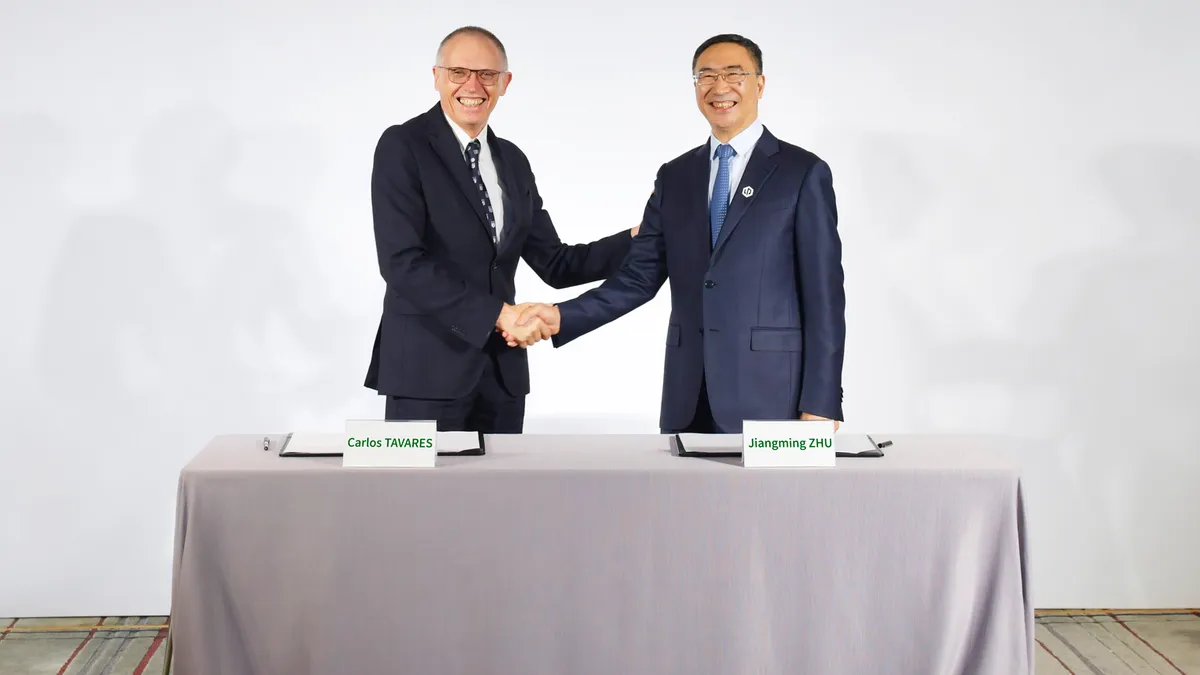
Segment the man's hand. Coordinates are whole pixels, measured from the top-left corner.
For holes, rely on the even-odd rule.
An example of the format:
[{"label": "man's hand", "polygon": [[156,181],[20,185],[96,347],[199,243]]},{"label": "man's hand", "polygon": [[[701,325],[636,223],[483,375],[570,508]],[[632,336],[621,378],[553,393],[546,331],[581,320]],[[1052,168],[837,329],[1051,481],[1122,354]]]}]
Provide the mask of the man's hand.
[{"label": "man's hand", "polygon": [[831,420],[827,418],[806,413],[801,413],[800,419],[803,421],[834,421],[834,431],[836,432],[841,424],[836,420]]},{"label": "man's hand", "polygon": [[541,328],[541,339],[546,339],[558,333],[560,328],[560,314],[558,308],[552,305],[541,303],[526,303],[513,308],[519,311],[519,315],[515,323],[515,333],[506,328],[503,332],[509,346],[515,346],[521,343],[519,331]]},{"label": "man's hand", "polygon": [[630,230],[631,238],[636,237],[638,233],[640,230],[640,223],[639,225],[635,226]]},{"label": "man's hand", "polygon": [[521,316],[521,311],[528,305],[520,305],[514,306],[506,303],[497,319],[496,326],[497,331],[501,332],[510,347],[519,346],[526,348],[543,339],[547,339],[553,334],[548,326],[539,321],[531,321],[519,326],[517,323]]}]

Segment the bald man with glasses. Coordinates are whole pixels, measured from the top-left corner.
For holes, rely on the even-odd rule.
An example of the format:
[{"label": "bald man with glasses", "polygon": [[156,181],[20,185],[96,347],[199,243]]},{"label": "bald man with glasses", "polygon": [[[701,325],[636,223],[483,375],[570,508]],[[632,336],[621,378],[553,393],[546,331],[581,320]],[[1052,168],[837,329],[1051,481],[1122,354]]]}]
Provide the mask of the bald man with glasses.
[{"label": "bald man with glasses", "polygon": [[625,229],[589,244],[564,244],[543,205],[528,159],[516,145],[495,135],[487,120],[512,80],[504,46],[493,33],[473,25],[453,30],[439,45],[433,73],[439,101],[425,113],[384,130],[375,150],[371,184],[374,231],[380,272],[387,285],[365,385],[386,397],[386,420],[437,420],[438,430],[521,433],[529,384],[527,351],[509,347],[502,332],[524,347],[550,336],[549,329],[540,322],[517,328],[515,272],[522,258],[549,287],[565,288],[603,280],[617,270],[639,228]]}]

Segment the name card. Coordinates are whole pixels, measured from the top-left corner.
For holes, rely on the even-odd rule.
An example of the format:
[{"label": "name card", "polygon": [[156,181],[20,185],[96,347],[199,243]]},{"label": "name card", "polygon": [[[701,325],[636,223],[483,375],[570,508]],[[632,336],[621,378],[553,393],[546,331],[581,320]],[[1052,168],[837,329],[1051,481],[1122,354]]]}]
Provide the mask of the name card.
[{"label": "name card", "polygon": [[833,421],[814,421],[782,420],[778,421],[744,421],[742,437],[743,447],[742,452],[743,466],[750,468],[835,467],[834,426]]},{"label": "name card", "polygon": [[434,468],[436,461],[436,448],[437,430],[435,421],[405,421],[347,420],[345,446],[343,450],[343,466],[358,468]]}]

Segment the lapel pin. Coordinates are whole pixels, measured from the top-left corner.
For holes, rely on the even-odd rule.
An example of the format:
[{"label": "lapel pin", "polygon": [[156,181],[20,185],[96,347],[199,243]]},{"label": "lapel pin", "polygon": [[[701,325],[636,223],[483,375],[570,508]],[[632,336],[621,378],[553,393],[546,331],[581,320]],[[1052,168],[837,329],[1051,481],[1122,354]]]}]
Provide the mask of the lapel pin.
[{"label": "lapel pin", "polygon": [[747,185],[742,191],[742,195],[747,198],[751,197],[754,192],[753,188]]}]

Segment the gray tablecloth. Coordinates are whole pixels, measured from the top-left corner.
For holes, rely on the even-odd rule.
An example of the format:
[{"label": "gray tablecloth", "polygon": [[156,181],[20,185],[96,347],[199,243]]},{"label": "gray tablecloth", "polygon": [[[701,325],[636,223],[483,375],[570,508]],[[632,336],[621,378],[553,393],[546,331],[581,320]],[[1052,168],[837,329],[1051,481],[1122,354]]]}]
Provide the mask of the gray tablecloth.
[{"label": "gray tablecloth", "polygon": [[668,436],[489,437],[489,457],[439,458],[439,468],[408,470],[342,469],[337,458],[282,458],[261,449],[261,436],[217,437],[181,472],[172,618],[176,673],[183,675],[718,675],[751,674],[874,675],[1021,675],[1032,671],[1033,623],[1020,473],[994,448],[975,438],[897,437],[884,459],[840,459],[836,469],[744,469],[731,460],[674,457]]}]

